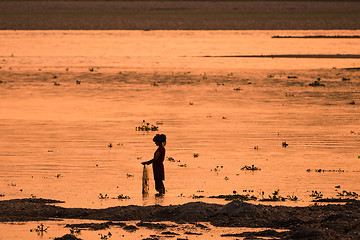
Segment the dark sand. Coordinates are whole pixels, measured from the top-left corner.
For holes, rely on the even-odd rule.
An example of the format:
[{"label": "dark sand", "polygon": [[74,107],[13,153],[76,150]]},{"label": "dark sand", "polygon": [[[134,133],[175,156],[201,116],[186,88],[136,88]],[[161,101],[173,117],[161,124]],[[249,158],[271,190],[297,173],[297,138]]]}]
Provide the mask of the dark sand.
[{"label": "dark sand", "polygon": [[121,30],[226,30],[269,30],[292,29],[296,30],[323,29],[360,29],[360,4],[356,1],[223,1],[137,1],[133,2],[127,1],[0,1],[0,30],[49,30],[53,29],[62,30],[81,30],[108,30],[112,29]]},{"label": "dark sand", "polygon": [[[269,235],[274,234],[278,237],[292,239],[360,239],[360,202],[357,201],[343,205],[330,205],[320,206],[298,207],[255,205],[238,201],[233,201],[225,205],[196,202],[181,205],[163,206],[158,205],[150,206],[124,206],[101,209],[69,208],[65,208],[58,206],[49,205],[49,203],[56,203],[59,201],[42,199],[19,199],[13,200],[0,201],[0,222],[19,221],[36,221],[52,219],[85,219],[111,221],[117,221],[140,220],[146,222],[173,221],[179,223],[185,223],[208,222],[215,226],[238,227],[261,227],[283,229],[287,229],[291,230],[281,233],[276,233],[269,231]],[[113,225],[124,227],[126,224],[109,222],[101,224],[101,228],[106,228]],[[149,223],[142,226],[149,227],[159,227],[166,228],[166,225],[156,225]],[[93,226],[87,226],[89,229]]]}]

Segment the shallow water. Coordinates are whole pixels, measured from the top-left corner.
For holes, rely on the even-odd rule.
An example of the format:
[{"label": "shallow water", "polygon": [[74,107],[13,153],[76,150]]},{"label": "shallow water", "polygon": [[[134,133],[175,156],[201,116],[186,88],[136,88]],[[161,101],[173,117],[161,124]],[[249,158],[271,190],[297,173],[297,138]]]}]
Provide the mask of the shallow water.
[{"label": "shallow water", "polygon": [[[103,230],[97,230],[81,229],[79,233],[74,235],[82,239],[101,239],[100,234],[105,235],[112,234],[108,239],[143,239],[157,236],[156,237],[164,239],[170,238],[195,239],[220,239],[222,234],[239,234],[245,232],[256,232],[266,230],[266,228],[217,227],[212,226],[207,223],[198,223],[207,227],[207,229],[203,229],[193,224],[178,224],[170,222],[160,222],[169,226],[167,229],[160,230],[154,229],[148,229],[141,227],[135,231],[129,231],[117,226],[112,226],[111,228]],[[12,223],[0,224],[0,230],[2,234],[0,237],[1,240],[12,239],[26,239],[30,240],[47,239],[53,239],[70,233],[70,227],[64,227],[68,224],[93,223],[103,223],[99,221],[90,221],[78,219],[73,220],[32,222],[20,223]],[[36,232],[35,229],[41,224],[43,224],[44,228],[47,228],[46,232]],[[136,226],[139,221],[127,221],[126,225]],[[167,234],[163,234],[167,231],[178,235]]]},{"label": "shallow water", "polygon": [[[340,185],[340,190],[359,192],[360,116],[359,72],[338,69],[342,67],[360,67],[360,59],[212,59],[195,57],[205,55],[273,54],[360,54],[359,39],[271,39],[271,35],[358,34],[357,31],[111,31],[2,31],[0,35],[2,56],[0,79],[6,83],[0,84],[0,161],[0,194],[6,195],[0,199],[32,197],[51,198],[66,201],[62,206],[98,208],[119,205],[179,204],[191,201],[226,202],[222,200],[192,197],[201,195],[207,197],[220,194],[247,193],[260,197],[263,190],[265,198],[279,188],[281,196],[296,195],[300,200],[296,202],[286,201],[286,205],[309,205],[311,190],[321,191],[326,196],[336,196],[335,186]],[[143,198],[141,193],[142,161],[150,159],[156,149],[151,140],[156,132],[140,132],[134,130],[144,120],[159,126],[159,132],[167,134],[166,156],[181,162],[165,161],[167,194],[160,198],[154,196],[154,182],[150,181],[150,195]],[[240,171],[245,164],[260,167],[262,171]],[[319,76],[326,87],[309,87]],[[321,168],[327,170],[345,170],[341,172],[316,173],[312,170]],[[112,199],[121,194],[129,196],[127,200]],[[106,199],[99,199],[99,193],[110,197]],[[281,147],[283,140],[290,145],[286,148]],[[350,77],[351,81],[343,81],[342,77]],[[90,66],[95,68],[93,72],[88,71]],[[297,79],[287,78],[295,74]],[[356,105],[348,104],[355,99]],[[53,81],[61,84],[55,87]],[[239,87],[243,90],[235,91]]]}]

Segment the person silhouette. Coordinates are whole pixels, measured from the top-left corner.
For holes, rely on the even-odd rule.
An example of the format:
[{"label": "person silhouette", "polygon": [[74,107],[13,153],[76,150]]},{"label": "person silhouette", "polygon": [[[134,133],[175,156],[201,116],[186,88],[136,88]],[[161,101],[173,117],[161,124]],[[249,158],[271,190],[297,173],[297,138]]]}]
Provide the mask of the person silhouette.
[{"label": "person silhouette", "polygon": [[155,188],[159,193],[159,195],[164,195],[165,193],[165,188],[163,182],[165,179],[164,164],[163,164],[165,157],[165,155],[166,135],[162,134],[156,134],[156,136],[154,136],[153,140],[158,147],[154,154],[154,158],[148,161],[142,162],[143,165],[147,165],[152,164],[155,183]]}]

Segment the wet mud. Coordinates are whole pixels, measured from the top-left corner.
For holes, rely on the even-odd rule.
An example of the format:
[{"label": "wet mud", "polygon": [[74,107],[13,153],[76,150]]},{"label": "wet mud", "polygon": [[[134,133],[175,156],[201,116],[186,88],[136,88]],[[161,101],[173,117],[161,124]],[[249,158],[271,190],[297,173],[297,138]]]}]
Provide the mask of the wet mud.
[{"label": "wet mud", "polygon": [[[93,224],[79,225],[75,224],[67,227],[75,227],[95,230],[102,229],[115,225],[125,228],[130,227],[136,228],[140,227],[161,229],[166,236],[172,232],[166,229],[172,226],[165,224],[156,224],[151,222],[172,221],[180,224],[187,223],[208,222],[214,226],[221,227],[259,227],[288,230],[290,231],[263,231],[255,233],[250,232],[228,235],[222,237],[252,237],[256,236],[277,237],[288,239],[359,239],[360,235],[360,200],[344,204],[324,205],[316,205],[305,207],[295,207],[256,205],[238,201],[233,201],[225,205],[195,202],[179,205],[162,206],[158,205],[148,206],[134,206],[136,205],[114,207],[102,209],[72,208],[65,208],[52,204],[60,201],[45,199],[14,199],[0,202],[0,222],[71,219],[103,220],[107,222]],[[141,220],[137,227],[123,223],[116,223],[112,221],[129,221],[132,220]]]}]

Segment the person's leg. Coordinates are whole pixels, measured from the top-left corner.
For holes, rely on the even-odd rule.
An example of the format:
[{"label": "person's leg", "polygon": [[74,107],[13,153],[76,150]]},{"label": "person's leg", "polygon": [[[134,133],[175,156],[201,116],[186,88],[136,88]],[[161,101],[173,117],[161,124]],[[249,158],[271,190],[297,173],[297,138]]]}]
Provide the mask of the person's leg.
[{"label": "person's leg", "polygon": [[155,189],[161,194],[165,194],[165,188],[162,180],[155,180]]}]

